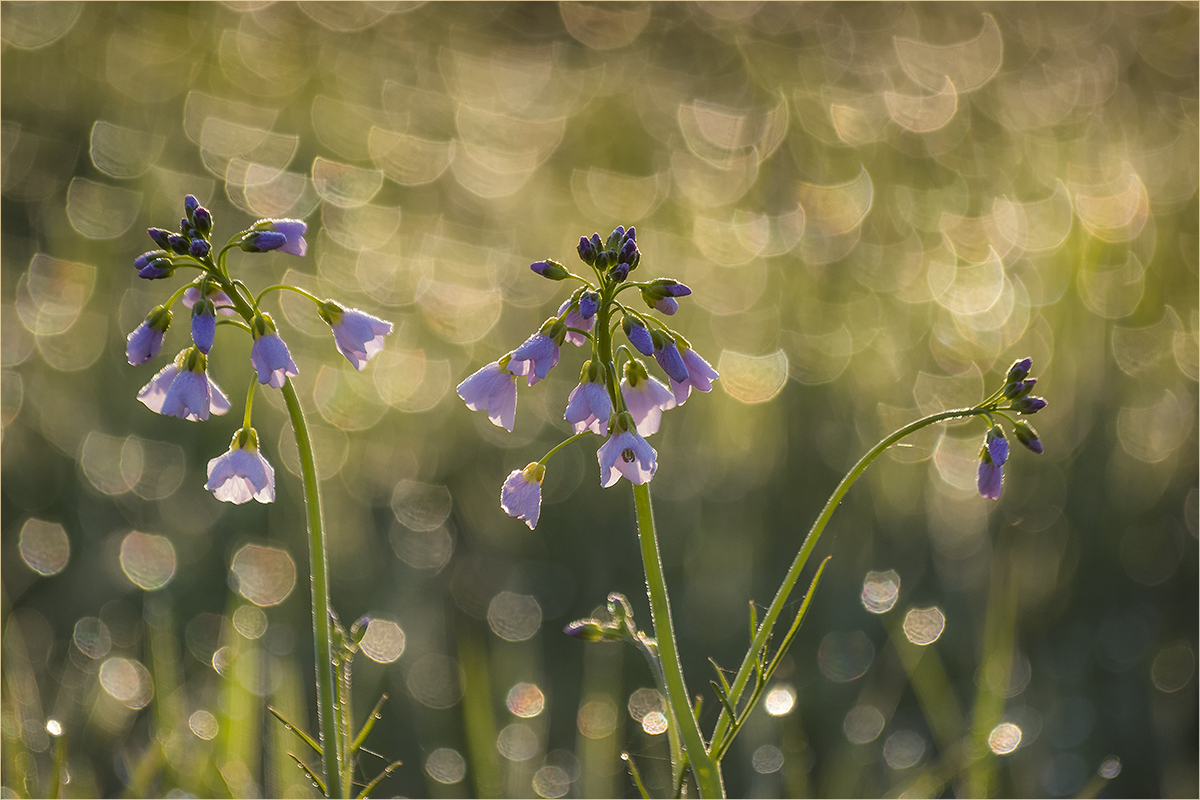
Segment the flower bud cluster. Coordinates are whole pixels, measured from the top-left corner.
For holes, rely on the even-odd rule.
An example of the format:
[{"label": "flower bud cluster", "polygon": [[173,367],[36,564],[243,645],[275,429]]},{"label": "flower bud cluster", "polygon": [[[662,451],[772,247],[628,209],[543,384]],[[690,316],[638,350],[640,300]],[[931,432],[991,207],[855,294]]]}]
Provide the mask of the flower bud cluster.
[{"label": "flower bud cluster", "polygon": [[242,282],[231,279],[224,255],[235,246],[246,252],[278,251],[302,257],[306,252],[306,222],[293,219],[262,219],[232,237],[214,257],[211,239],[214,225],[213,214],[192,195],[186,195],[178,233],[154,227],[146,231],[158,248],[139,255],[133,263],[141,279],[169,278],[182,268],[198,269],[200,275],[176,291],[166,303],[155,307],[127,338],[126,357],[132,366],[147,363],[158,355],[172,320],[171,306],[178,300],[191,309],[191,343],[139,391],[138,399],[155,413],[198,422],[227,412],[231,406],[225,394],[207,374],[208,357],[214,348],[217,326],[225,321],[250,332],[254,340],[249,362],[255,376],[246,402],[245,424],[235,435],[228,453],[209,462],[207,488],[219,499],[238,504],[250,499],[270,503],[274,497],[274,471],[258,451],[258,436],[251,424],[251,403],[255,382],[279,389],[299,371],[270,314],[259,309],[260,300],[270,291],[288,289],[304,295],[317,305],[317,314],[331,327],[338,350],[359,370],[379,349],[393,325],[356,309],[348,309],[331,300],[323,301],[290,284],[268,287],[255,297]]},{"label": "flower bud cluster", "polygon": [[[684,404],[693,389],[708,393],[719,374],[680,335],[655,318],[622,303],[620,293],[636,287],[649,309],[671,317],[678,309],[678,298],[692,294],[688,287],[669,277],[640,282],[628,279],[641,262],[635,229],[619,226],[603,241],[598,233],[580,238],[577,251],[581,261],[592,269],[595,281],[576,275],[552,258],[530,264],[532,271],[553,281],[574,280],[582,284],[537,331],[511,352],[481,368],[461,382],[456,390],[469,409],[487,411],[490,422],[511,432],[515,423],[518,379],[524,377],[529,388],[545,378],[559,360],[565,343],[581,347],[590,342],[592,354],[581,367],[579,383],[568,396],[564,417],[576,434],[568,442],[589,432],[608,437],[597,453],[602,488],[610,486],[623,477],[638,485],[650,482],[657,468],[657,454],[645,439],[659,430],[663,412]],[[546,461],[564,442],[540,460],[510,474],[501,491],[501,507],[510,515],[524,520],[532,530],[540,514],[540,489]],[[617,314],[628,343],[640,354],[654,358],[666,376],[667,384],[649,375],[645,364],[622,344],[614,348],[611,332]]]},{"label": "flower bud cluster", "polygon": [[[1032,415],[1047,405],[1045,399],[1029,395],[1038,378],[1028,378],[1032,365],[1032,359],[1027,357],[1013,363],[1007,373],[1003,387],[984,403],[984,407],[1012,423],[1012,433],[1020,444],[1035,454],[1043,454],[1043,446],[1037,433],[1025,418],[1013,421],[1002,412],[1013,411],[1020,415]],[[1009,443],[1003,427],[995,422],[989,429],[980,450],[977,474],[977,488],[980,495],[990,499],[1000,499],[1003,483],[1003,467],[1009,457]],[[1006,407],[999,404],[1005,400],[1010,401]]]}]

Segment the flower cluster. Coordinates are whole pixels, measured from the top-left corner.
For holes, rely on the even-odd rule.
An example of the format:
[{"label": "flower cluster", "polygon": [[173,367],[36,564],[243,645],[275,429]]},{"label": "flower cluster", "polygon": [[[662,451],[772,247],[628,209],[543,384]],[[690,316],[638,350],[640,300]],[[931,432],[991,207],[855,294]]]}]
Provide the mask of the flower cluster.
[{"label": "flower cluster", "polygon": [[[693,389],[708,393],[719,374],[684,338],[651,315],[627,306],[618,295],[636,287],[648,309],[671,317],[678,309],[678,299],[692,294],[687,286],[666,277],[642,282],[629,279],[642,260],[634,228],[618,227],[603,241],[597,233],[580,238],[577,250],[580,260],[592,269],[595,281],[576,275],[559,262],[549,259],[531,264],[531,271],[552,281],[575,280],[582,285],[522,345],[473,373],[458,385],[457,392],[470,410],[487,411],[490,422],[511,432],[515,423],[519,379],[523,377],[530,388],[545,377],[559,363],[562,345],[591,346],[591,358],[583,363],[578,384],[568,396],[564,416],[576,434],[522,470],[514,470],[502,486],[502,509],[534,529],[540,513],[542,483],[548,458],[569,442],[591,433],[607,437],[597,452],[602,487],[610,487],[623,477],[636,484],[649,483],[657,469],[657,453],[645,439],[658,431],[664,411],[683,405]],[[667,383],[649,375],[645,363],[623,344],[614,348],[613,341],[618,316],[627,342],[641,355],[654,358],[665,375]]]},{"label": "flower cluster", "polygon": [[198,422],[228,412],[232,404],[206,371],[218,324],[229,324],[249,332],[253,339],[249,362],[254,374],[247,397],[243,427],[234,435],[229,451],[209,462],[206,488],[221,500],[240,504],[252,499],[265,503],[274,500],[274,470],[258,451],[258,436],[251,424],[252,397],[256,383],[279,389],[299,371],[270,314],[259,309],[264,295],[285,288],[309,298],[317,307],[317,313],[331,328],[337,349],[359,370],[381,349],[384,337],[392,331],[392,324],[359,310],[318,298],[290,284],[272,286],[253,296],[243,281],[231,279],[225,255],[235,247],[250,253],[277,251],[297,256],[306,255],[306,222],[293,219],[262,219],[237,234],[214,255],[212,242],[213,216],[193,195],[186,195],[178,233],[159,228],[148,228],[148,235],[158,247],[135,258],[134,265],[139,277],[150,280],[172,277],[179,268],[198,269],[198,276],[175,291],[165,303],[155,307],[127,338],[126,357],[132,366],[144,364],[158,356],[172,319],[172,306],[178,301],[191,310],[191,343],[139,391],[138,399],[155,413]]},{"label": "flower cluster", "polygon": [[[1043,447],[1037,433],[1025,419],[1013,420],[1003,412],[1010,411],[1023,416],[1032,415],[1048,405],[1043,398],[1030,395],[1038,379],[1028,377],[1032,366],[1032,359],[1027,357],[1013,363],[1006,376],[1005,384],[989,401],[991,410],[1008,421],[1013,427],[1013,434],[1024,447],[1036,454],[1043,453]],[[993,422],[987,433],[980,451],[977,475],[977,488],[981,496],[991,499],[999,499],[1003,484],[1003,467],[1009,457],[1009,445],[1003,426]],[[998,404],[1006,400],[1008,405],[1002,407]]]}]

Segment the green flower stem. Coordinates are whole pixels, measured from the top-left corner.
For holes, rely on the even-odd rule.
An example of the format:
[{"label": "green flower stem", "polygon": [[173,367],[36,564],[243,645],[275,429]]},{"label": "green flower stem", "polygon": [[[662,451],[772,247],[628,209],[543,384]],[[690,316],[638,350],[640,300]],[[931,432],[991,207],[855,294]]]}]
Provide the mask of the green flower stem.
[{"label": "green flower stem", "polygon": [[662,666],[662,675],[671,717],[669,724],[676,727],[682,739],[686,756],[695,777],[700,797],[724,797],[723,784],[718,764],[712,760],[706,748],[692,709],[676,647],[666,584],[663,574],[657,541],[649,488],[648,484],[633,486],[639,535],[656,642]]},{"label": "green flower stem", "polygon": [[311,293],[298,287],[287,284],[276,284],[265,288],[259,292],[255,299],[256,305],[260,303],[265,295],[273,291],[284,290],[290,290],[307,298],[319,305],[325,302]]},{"label": "green flower stem", "polygon": [[[757,654],[766,647],[774,626],[822,533],[843,498],[857,479],[876,458],[891,446],[908,435],[937,422],[973,416],[987,416],[993,409],[982,406],[944,411],[923,418],[907,425],[884,438],[862,457],[840,482],[827,502],[821,514],[812,526],[776,595],[758,628],[757,633],[730,688],[729,699],[735,709],[754,670]],[[722,752],[722,746],[733,720],[726,709],[722,709],[713,733],[712,744],[713,752]]]},{"label": "green flower stem", "polygon": [[342,784],[342,761],[335,694],[334,656],[330,626],[330,605],[322,508],[311,441],[304,416],[292,380],[284,381],[282,390],[291,420],[301,464],[307,510],[313,603],[313,614],[318,700],[318,721],[322,746],[323,772],[329,798],[348,797]]}]

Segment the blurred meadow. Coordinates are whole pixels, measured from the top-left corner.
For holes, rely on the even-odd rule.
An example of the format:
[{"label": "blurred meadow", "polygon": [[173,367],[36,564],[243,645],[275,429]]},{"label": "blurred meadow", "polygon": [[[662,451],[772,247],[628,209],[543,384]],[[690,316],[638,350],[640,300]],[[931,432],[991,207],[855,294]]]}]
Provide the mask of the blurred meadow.
[{"label": "blurred meadow", "polygon": [[[730,796],[1197,796],[1198,11],[1196,3],[128,3],[1,3],[2,263],[3,796],[315,796],[287,753],[303,749],[265,707],[315,729],[309,583],[298,457],[279,393],[261,392],[256,424],[279,481],[275,504],[228,506],[203,490],[206,462],[226,448],[237,414],[194,425],[152,414],[134,398],[155,370],[125,363],[125,337],[166,293],[131,269],[152,225],[172,228],[191,192],[229,233],[265,216],[307,220],[309,256],[231,254],[231,267],[261,285],[286,280],[395,322],[384,351],[360,375],[338,362],[326,327],[301,298],[282,292],[267,302],[294,354],[326,499],[333,601],[343,620],[373,618],[353,675],[357,721],[387,694],[359,780],[403,759],[376,796],[636,796],[619,754],[629,751],[654,792],[667,791],[667,739],[642,720],[662,704],[644,660],[630,647],[570,639],[560,629],[622,591],[650,624],[628,488],[599,489],[592,446],[581,441],[551,460],[537,531],[503,514],[496,501],[503,478],[567,436],[561,413],[579,365],[572,358],[521,398],[512,435],[462,406],[455,385],[526,338],[566,295],[528,269],[546,256],[574,266],[578,236],[636,224],[644,277],[673,275],[694,290],[672,322],[722,374],[713,392],[665,415],[653,489],[688,688],[706,697],[700,725],[710,731],[718,709],[708,658],[735,668],[748,641],[748,602],[766,604],[838,478],[880,437],[921,415],[978,401],[1017,357],[1032,356],[1048,406],[1035,420],[1046,454],[1014,451],[998,503],[975,493],[979,425],[934,426],[877,461],[847,497],[816,554],[834,556],[786,663],[723,765]],[[211,373],[234,397],[247,378],[249,342],[220,334]],[[992,753],[968,757],[965,741],[982,729]],[[163,353],[185,346],[187,325],[176,319]]]}]

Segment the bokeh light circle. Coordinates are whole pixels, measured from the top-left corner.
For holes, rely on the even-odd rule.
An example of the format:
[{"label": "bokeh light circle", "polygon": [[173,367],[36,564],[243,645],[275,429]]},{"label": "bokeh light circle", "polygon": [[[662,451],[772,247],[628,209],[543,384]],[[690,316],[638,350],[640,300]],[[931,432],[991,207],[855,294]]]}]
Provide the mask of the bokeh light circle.
[{"label": "bokeh light circle", "polygon": [[519,717],[530,718],[537,716],[543,711],[545,703],[544,694],[537,685],[529,683],[518,683],[512,687],[507,696],[507,706],[510,712]]},{"label": "bokeh light circle", "polygon": [[923,609],[917,608],[911,609],[906,616],[903,625],[904,633],[908,640],[914,644],[922,646],[931,644],[939,639],[945,627],[945,617],[937,606]]},{"label": "bokeh light circle", "polygon": [[1002,755],[1010,753],[1020,745],[1022,735],[1022,731],[1017,725],[1006,722],[998,725],[990,732],[988,739],[988,745],[992,752],[998,755]]},{"label": "bokeh light circle", "polygon": [[369,658],[380,663],[391,663],[400,658],[404,651],[406,641],[404,632],[398,624],[384,619],[373,618],[368,624],[368,628],[359,645],[360,649]]},{"label": "bokeh light circle", "polygon": [[123,537],[120,552],[120,562],[122,570],[128,579],[140,588],[150,592],[166,586],[174,576],[176,568],[176,557],[174,547],[168,538],[134,531]]},{"label": "bokeh light circle", "polygon": [[428,775],[439,783],[450,785],[460,782],[465,776],[466,770],[466,762],[458,751],[451,748],[439,748],[431,753],[426,760],[425,768]]},{"label": "bokeh light circle", "polygon": [[243,547],[234,556],[231,567],[237,591],[248,600],[261,607],[275,606],[285,600],[294,588],[296,579],[296,568],[292,557],[282,549],[250,544]]},{"label": "bokeh light circle", "polygon": [[70,555],[70,543],[64,528],[58,524],[31,518],[23,524],[19,537],[19,550],[23,561],[31,569],[41,575],[46,576],[57,574],[67,565]]}]

